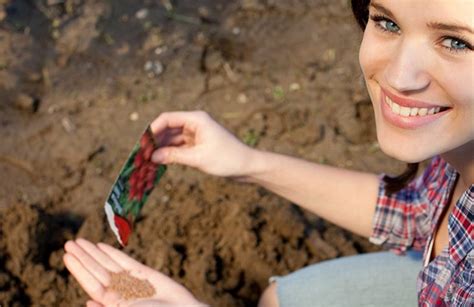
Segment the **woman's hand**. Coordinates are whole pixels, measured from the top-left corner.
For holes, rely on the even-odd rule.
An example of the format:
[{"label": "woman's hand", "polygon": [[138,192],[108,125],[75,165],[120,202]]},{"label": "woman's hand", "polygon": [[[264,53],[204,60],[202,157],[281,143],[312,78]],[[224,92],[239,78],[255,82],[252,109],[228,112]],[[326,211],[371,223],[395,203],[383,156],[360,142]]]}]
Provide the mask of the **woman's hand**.
[{"label": "woman's hand", "polygon": [[212,119],[207,113],[200,111],[192,112],[175,112],[163,113],[151,123],[152,132],[156,135],[158,143],[161,148],[155,151],[152,157],[152,162],[164,164],[176,163],[190,166],[212,175],[234,177],[245,176],[249,170],[249,166],[256,151],[244,144],[228,131]]},{"label": "woman's hand", "polygon": [[[163,274],[156,271],[136,261],[120,251],[108,245],[101,243],[96,245],[84,239],[78,239],[75,241],[68,241],[65,245],[66,252],[63,258],[65,264],[67,268],[91,298],[87,303],[87,307],[110,306],[159,306],[163,305],[172,306],[206,306],[196,300],[190,292],[182,286]],[[149,298],[132,300],[125,300],[115,291],[108,289],[111,279],[110,272],[117,272],[126,271],[132,276],[149,282],[153,287],[155,291],[155,295]]]}]

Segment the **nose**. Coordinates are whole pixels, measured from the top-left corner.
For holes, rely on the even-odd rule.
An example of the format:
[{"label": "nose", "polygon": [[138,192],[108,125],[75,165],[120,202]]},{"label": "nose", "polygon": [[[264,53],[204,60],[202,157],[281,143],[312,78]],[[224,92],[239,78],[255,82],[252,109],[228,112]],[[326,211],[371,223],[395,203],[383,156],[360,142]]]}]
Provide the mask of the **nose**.
[{"label": "nose", "polygon": [[394,89],[400,92],[407,92],[423,90],[429,86],[431,79],[429,72],[429,59],[425,48],[419,43],[407,41],[402,41],[398,48],[394,51],[393,56],[386,68],[384,75],[387,83]]}]

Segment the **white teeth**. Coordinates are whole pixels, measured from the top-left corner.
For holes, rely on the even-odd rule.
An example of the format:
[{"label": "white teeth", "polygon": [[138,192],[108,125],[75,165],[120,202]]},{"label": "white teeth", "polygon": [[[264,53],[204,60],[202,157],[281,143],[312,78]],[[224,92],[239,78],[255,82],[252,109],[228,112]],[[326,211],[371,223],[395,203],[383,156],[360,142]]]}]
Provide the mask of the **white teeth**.
[{"label": "white teeth", "polygon": [[420,108],[418,112],[418,115],[422,116],[427,115],[428,111],[428,109],[426,108]]},{"label": "white teeth", "polygon": [[386,103],[389,105],[393,113],[406,117],[419,116],[431,115],[440,112],[441,108],[442,107],[426,108],[421,108],[413,107],[413,108],[401,106],[391,100],[389,97],[385,96]]},{"label": "white teeth", "polygon": [[409,107],[401,107],[400,110],[400,115],[403,116],[409,116],[411,111]]},{"label": "white teeth", "polygon": [[392,103],[392,107],[391,107],[393,112],[396,114],[399,114],[400,112],[400,106],[398,104],[394,103]]}]

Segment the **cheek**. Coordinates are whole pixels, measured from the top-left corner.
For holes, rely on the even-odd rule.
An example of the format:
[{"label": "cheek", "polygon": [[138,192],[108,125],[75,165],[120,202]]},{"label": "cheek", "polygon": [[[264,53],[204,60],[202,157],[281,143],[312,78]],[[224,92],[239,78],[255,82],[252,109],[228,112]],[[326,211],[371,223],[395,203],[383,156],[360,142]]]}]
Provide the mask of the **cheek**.
[{"label": "cheek", "polygon": [[442,100],[450,101],[453,108],[451,118],[451,126],[446,129],[452,139],[456,139],[463,135],[468,135],[472,139],[474,136],[474,100],[473,73],[465,63],[446,63],[448,62],[438,64],[436,73],[433,76],[435,84],[440,91],[440,96]]},{"label": "cheek", "polygon": [[383,69],[384,60],[386,56],[383,48],[377,46],[383,46],[377,40],[374,36],[373,30],[369,26],[364,33],[359,52],[359,62],[365,78],[367,81],[380,71]]},{"label": "cheek", "polygon": [[[458,65],[459,67],[451,65],[444,65],[437,79],[440,86],[449,97],[450,100],[454,102],[454,107],[457,107],[463,110],[474,110],[474,90],[473,86],[474,80],[472,71],[466,69],[466,65]],[[453,71],[457,71],[454,75]]]},{"label": "cheek", "polygon": [[359,55],[359,62],[364,78],[365,83],[370,97],[375,110],[375,115],[377,120],[378,114],[375,101],[378,101],[378,89],[379,87],[378,82],[383,74],[383,70],[386,64],[387,60],[386,52],[381,48],[382,44],[378,41],[369,25],[368,26],[364,33],[363,39],[360,46]]}]

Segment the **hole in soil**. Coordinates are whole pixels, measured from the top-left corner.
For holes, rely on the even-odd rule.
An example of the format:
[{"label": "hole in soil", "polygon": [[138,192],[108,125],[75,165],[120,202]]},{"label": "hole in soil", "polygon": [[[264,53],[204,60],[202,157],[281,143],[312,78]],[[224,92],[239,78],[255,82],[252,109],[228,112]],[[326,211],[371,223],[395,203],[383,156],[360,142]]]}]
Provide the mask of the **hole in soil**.
[{"label": "hole in soil", "polygon": [[37,233],[38,249],[38,253],[33,260],[37,263],[42,264],[46,269],[50,269],[49,259],[52,253],[62,248],[66,241],[74,236],[79,230],[84,221],[84,217],[67,212],[63,212],[55,214],[48,214],[41,212],[40,217],[46,227],[41,231]]},{"label": "hole in soil", "polygon": [[209,283],[214,284],[215,284],[220,280],[222,279],[223,273],[223,260],[219,255],[215,254],[214,257],[214,267],[212,267],[208,270],[206,272],[206,279]]}]

